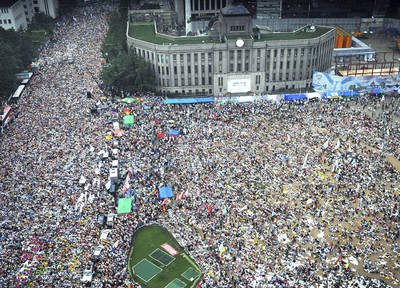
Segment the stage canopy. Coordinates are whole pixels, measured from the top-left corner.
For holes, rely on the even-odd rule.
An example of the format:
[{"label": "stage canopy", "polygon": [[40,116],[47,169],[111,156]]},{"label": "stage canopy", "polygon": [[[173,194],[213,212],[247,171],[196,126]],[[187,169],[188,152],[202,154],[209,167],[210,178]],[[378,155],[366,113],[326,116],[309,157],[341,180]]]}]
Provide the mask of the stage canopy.
[{"label": "stage canopy", "polygon": [[286,94],[285,93],[284,100],[288,101],[301,100],[306,100],[307,98],[305,94]]},{"label": "stage canopy", "polygon": [[132,199],[130,198],[120,198],[118,201],[118,205],[117,212],[118,214],[122,214],[131,213],[132,205]]},{"label": "stage canopy", "polygon": [[168,198],[166,197],[171,198],[173,197],[172,187],[168,186],[166,187],[160,187],[159,190],[159,198],[161,199]]}]

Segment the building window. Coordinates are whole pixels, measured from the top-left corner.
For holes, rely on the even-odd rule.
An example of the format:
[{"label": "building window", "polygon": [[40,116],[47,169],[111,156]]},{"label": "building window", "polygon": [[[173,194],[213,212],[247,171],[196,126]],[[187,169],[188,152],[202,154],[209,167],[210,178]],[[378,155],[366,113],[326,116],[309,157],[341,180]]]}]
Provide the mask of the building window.
[{"label": "building window", "polygon": [[[247,61],[245,64],[245,72],[249,71],[249,64]],[[258,64],[259,64],[259,63],[258,62]]]},{"label": "building window", "polygon": [[174,75],[178,74],[177,73],[177,66],[174,66]]},{"label": "building window", "polygon": [[176,54],[173,54],[173,61],[176,61]]},{"label": "building window", "polygon": [[166,74],[169,75],[169,67],[166,67]]},{"label": "building window", "polygon": [[188,79],[188,86],[191,86],[192,85],[190,76]]},{"label": "building window", "polygon": [[201,61],[204,61],[205,59],[205,53],[201,53]]},{"label": "building window", "polygon": [[34,4],[38,5],[36,4],[38,4],[38,0],[34,0],[33,3]]},{"label": "building window", "polygon": [[208,78],[208,84],[211,85],[212,85],[212,78],[210,75]]},{"label": "building window", "polygon": [[205,85],[205,77],[202,77],[202,85]]},{"label": "building window", "polygon": [[234,52],[232,51],[229,52],[229,57],[232,62],[234,59]]},{"label": "building window", "polygon": [[240,72],[241,72],[242,69],[240,68],[242,68],[241,63],[238,63],[237,66],[237,71]]},{"label": "building window", "polygon": [[175,82],[175,86],[178,86],[178,79],[175,79],[174,82]]},{"label": "building window", "polygon": [[188,65],[188,72],[190,75],[191,71],[191,67],[192,66]]},{"label": "building window", "polygon": [[210,63],[208,66],[208,72],[211,73],[212,73],[212,66]]},{"label": "building window", "polygon": [[194,62],[197,63],[198,59],[198,55],[196,52],[194,55]]},{"label": "building window", "polygon": [[230,72],[234,72],[234,67],[232,62],[230,65]]},{"label": "building window", "polygon": [[209,94],[212,94],[212,89],[209,89]]},{"label": "building window", "polygon": [[222,73],[222,64],[219,64],[219,73]]},{"label": "building window", "polygon": [[[256,75],[256,84],[260,84],[260,75]],[[258,91],[258,88],[257,89]]]},{"label": "building window", "polygon": [[8,19],[8,23],[11,24],[12,23],[11,19]]},{"label": "building window", "polygon": [[2,24],[2,20],[0,18],[0,24]]},{"label": "building window", "polygon": [[208,54],[208,61],[212,61],[213,57],[213,55],[210,51]]},{"label": "building window", "polygon": [[187,62],[190,62],[191,60],[191,55],[189,54],[187,54]]},{"label": "building window", "polygon": [[245,30],[245,26],[243,25],[233,25],[235,26],[230,26],[230,31],[243,31]]},{"label": "building window", "polygon": [[219,61],[222,61],[222,52],[219,52]]}]

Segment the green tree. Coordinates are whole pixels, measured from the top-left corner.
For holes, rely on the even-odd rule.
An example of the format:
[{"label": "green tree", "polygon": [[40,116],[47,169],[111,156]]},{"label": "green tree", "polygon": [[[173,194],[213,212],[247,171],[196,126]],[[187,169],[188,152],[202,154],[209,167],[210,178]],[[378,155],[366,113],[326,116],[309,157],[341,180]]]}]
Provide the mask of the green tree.
[{"label": "green tree", "polygon": [[43,13],[39,13],[35,14],[30,25],[29,26],[29,30],[32,31],[42,30],[46,31],[46,33],[50,34],[53,32],[54,26],[54,19],[53,19],[49,16]]},{"label": "green tree", "polygon": [[104,56],[111,60],[119,55],[120,51],[127,51],[126,37],[125,32],[126,27],[126,23],[120,13],[116,12],[116,13],[111,14],[108,20],[109,29],[105,38],[103,41],[101,50]]},{"label": "green tree", "polygon": [[102,78],[106,86],[111,87],[117,87],[120,89],[127,91],[148,90],[152,90],[155,85],[155,76],[150,64],[146,62],[131,50],[127,53],[123,51],[118,56],[113,59],[108,67],[105,67],[102,73]]},{"label": "green tree", "polygon": [[10,95],[16,87],[16,80],[15,73],[17,73],[20,66],[21,68],[21,61],[18,57],[18,55],[15,50],[10,43],[4,41],[0,41],[0,67],[2,67],[0,70],[0,96],[1,102],[7,100]]}]

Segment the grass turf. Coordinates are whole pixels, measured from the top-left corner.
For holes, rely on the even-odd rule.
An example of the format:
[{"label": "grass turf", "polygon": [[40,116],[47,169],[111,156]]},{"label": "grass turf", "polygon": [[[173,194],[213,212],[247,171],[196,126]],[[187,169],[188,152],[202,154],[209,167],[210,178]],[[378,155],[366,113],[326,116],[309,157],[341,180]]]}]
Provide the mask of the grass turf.
[{"label": "grass turf", "polygon": [[[191,267],[199,271],[199,269],[193,261],[187,256],[174,238],[165,228],[158,226],[145,226],[136,231],[134,235],[133,245],[132,245],[128,261],[128,270],[134,280],[143,286],[149,288],[154,288],[165,287],[176,278],[178,278],[189,287],[194,287],[201,275],[193,282],[187,280],[182,278],[181,274]],[[160,245],[166,243],[166,242],[174,248],[179,254],[175,256],[175,261],[174,261],[166,267],[162,271],[144,285],[146,283],[138,277],[132,273],[132,268],[144,258],[157,265],[157,262],[149,256],[153,251],[160,247]]]},{"label": "grass turf", "polygon": [[163,251],[159,249],[154,250],[149,256],[154,259],[158,261],[164,265],[164,266],[168,266],[171,262],[173,262],[175,258]]},{"label": "grass turf", "polygon": [[182,274],[183,277],[189,281],[193,278],[194,279],[196,279],[199,275],[201,273],[191,267],[189,268],[183,273]]},{"label": "grass turf", "polygon": [[186,286],[186,284],[182,281],[178,279],[175,279],[166,286],[163,288],[182,288]]},{"label": "grass turf", "polygon": [[147,282],[147,281],[151,280],[154,276],[161,272],[162,270],[161,268],[155,265],[146,259],[142,259],[142,261],[141,261],[133,267],[134,273],[143,280]]},{"label": "grass turf", "polygon": [[157,33],[156,35],[154,28],[154,23],[130,23],[129,29],[128,33],[130,37],[144,41],[149,42],[156,44],[162,45],[177,44],[190,44],[213,43],[219,43],[219,40],[214,40],[209,37],[205,36],[191,37],[169,37],[168,35]]}]

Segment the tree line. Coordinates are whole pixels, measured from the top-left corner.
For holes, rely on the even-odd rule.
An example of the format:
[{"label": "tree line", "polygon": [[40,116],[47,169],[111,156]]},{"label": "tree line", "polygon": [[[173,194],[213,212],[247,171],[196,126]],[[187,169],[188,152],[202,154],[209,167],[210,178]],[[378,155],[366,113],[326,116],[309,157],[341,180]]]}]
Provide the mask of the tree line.
[{"label": "tree line", "polygon": [[126,29],[128,14],[128,10],[129,0],[121,0],[118,11],[110,15],[108,19],[109,28],[101,48],[103,56],[106,60],[102,73],[102,77],[104,84],[108,87],[127,92],[133,92],[143,90],[153,90],[155,85],[155,74],[152,66],[139,56],[131,49],[127,48]]},{"label": "tree line", "polygon": [[28,69],[33,60],[37,55],[38,48],[42,43],[45,38],[50,36],[54,27],[54,20],[45,14],[39,13],[34,16],[31,23],[26,31],[16,31],[12,29],[6,30],[1,27],[0,28],[0,100],[2,103],[6,101],[10,95],[14,92],[17,86],[17,80],[15,74]]}]

